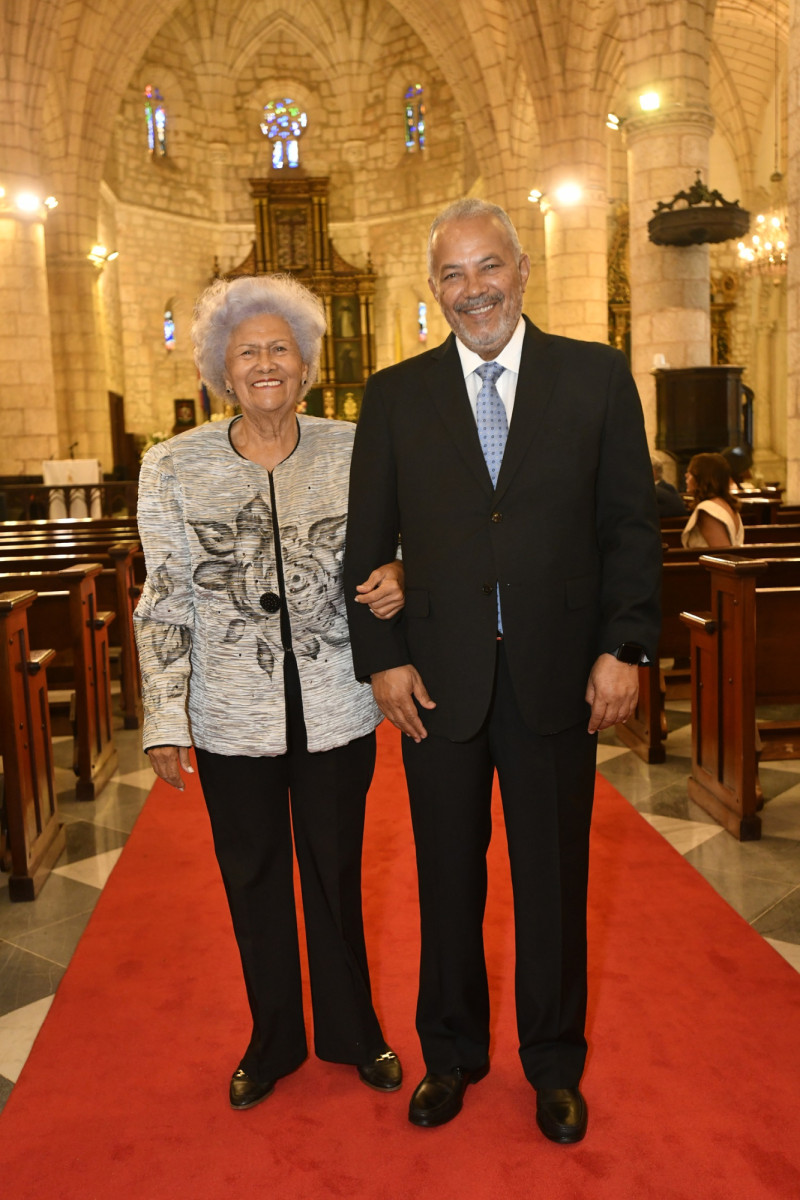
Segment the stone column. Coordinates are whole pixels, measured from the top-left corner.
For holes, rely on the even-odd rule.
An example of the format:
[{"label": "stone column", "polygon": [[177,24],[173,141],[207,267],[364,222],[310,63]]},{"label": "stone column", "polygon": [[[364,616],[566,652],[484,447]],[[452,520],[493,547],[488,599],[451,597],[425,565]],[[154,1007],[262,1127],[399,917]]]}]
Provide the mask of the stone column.
[{"label": "stone column", "polygon": [[554,192],[549,193],[542,206],[545,216],[545,240],[548,304],[547,330],[551,333],[606,343],[608,339],[607,228],[607,197],[604,189],[597,187],[583,187],[580,202],[572,204],[560,200]]},{"label": "stone column", "polygon": [[41,474],[41,461],[59,455],[55,389],[50,336],[51,327],[46,273],[44,225],[46,210],[41,206],[26,215],[16,207],[16,196],[23,191],[42,194],[35,179],[4,174],[0,182],[6,193],[0,200],[0,416],[5,432],[0,453],[0,474]]},{"label": "stone column", "polygon": [[52,351],[55,370],[61,451],[65,456],[71,444],[78,443],[73,452],[75,457],[100,459],[103,471],[110,471],[113,465],[107,388],[102,336],[103,320],[98,288],[98,268],[81,252],[64,252],[47,256],[52,322]]},{"label": "stone column", "polygon": [[657,202],[670,200],[679,190],[689,189],[699,169],[704,182],[708,182],[709,142],[714,126],[713,116],[705,106],[686,104],[632,118],[624,126],[627,143],[630,208],[630,262],[632,369],[642,398],[649,438],[653,445],[656,426],[655,386],[651,373],[655,355],[662,355],[671,368],[710,365],[710,291],[708,246],[682,247],[657,246],[649,241],[647,226]]},{"label": "stone column", "polygon": [[800,230],[800,1],[791,0],[788,57],[788,92],[787,113],[788,135],[788,224],[790,235],[787,288],[788,320],[787,426],[787,487],[785,497],[787,503],[800,504],[800,240],[797,235]]},{"label": "stone column", "polygon": [[543,212],[547,287],[547,329],[551,333],[608,343],[608,286],[607,282],[608,206],[606,190],[607,160],[605,141],[582,111],[575,114],[576,98],[567,96],[563,102],[566,115],[553,122],[543,140],[541,154],[545,194],[541,203]]}]

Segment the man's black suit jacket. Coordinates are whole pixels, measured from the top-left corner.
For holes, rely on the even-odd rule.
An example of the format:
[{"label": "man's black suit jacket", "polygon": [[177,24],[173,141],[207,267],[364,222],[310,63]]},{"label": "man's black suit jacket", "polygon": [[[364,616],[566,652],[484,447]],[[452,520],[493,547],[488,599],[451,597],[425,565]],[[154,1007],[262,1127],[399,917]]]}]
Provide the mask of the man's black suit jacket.
[{"label": "man's black suit jacket", "polygon": [[[527,320],[512,420],[496,491],[485,465],[453,335],[437,348],[375,374],[367,383],[353,453],[345,564],[345,581],[355,673],[362,680],[377,671],[412,662],[438,707],[421,715],[430,732],[458,741],[471,737],[481,726],[491,701],[496,655],[496,582],[500,584],[505,645],[517,701],[528,726],[536,733],[555,733],[588,717],[585,690],[595,657],[627,641],[640,643],[654,660],[658,641],[661,550],[652,474],[639,398],[623,354],[609,346],[546,335]],[[356,587],[377,564],[393,558],[399,533],[406,574],[406,605],[401,615],[386,623],[352,601]]]}]

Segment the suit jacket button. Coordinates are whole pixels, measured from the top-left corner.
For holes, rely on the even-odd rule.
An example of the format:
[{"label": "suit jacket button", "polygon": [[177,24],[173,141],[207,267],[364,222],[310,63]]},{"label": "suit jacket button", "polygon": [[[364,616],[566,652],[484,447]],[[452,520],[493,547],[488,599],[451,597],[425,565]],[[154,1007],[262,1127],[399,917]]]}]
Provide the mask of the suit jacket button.
[{"label": "suit jacket button", "polygon": [[494,585],[486,583],[482,588],[483,594],[490,595],[494,593],[495,589]]},{"label": "suit jacket button", "polygon": [[502,522],[503,518],[503,513],[496,511],[491,514],[491,521],[494,523],[498,523]]}]

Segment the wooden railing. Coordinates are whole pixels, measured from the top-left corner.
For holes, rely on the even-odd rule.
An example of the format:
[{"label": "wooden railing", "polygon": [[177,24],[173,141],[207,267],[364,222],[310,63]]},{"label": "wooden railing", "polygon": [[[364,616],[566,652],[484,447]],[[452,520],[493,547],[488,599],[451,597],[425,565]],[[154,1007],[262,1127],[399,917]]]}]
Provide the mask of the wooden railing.
[{"label": "wooden railing", "polygon": [[82,509],[81,515],[109,516],[136,515],[138,482],[128,480],[79,485],[46,486],[42,483],[0,484],[0,520],[19,520],[48,519],[53,505],[57,505],[59,513],[73,514],[77,501]]}]

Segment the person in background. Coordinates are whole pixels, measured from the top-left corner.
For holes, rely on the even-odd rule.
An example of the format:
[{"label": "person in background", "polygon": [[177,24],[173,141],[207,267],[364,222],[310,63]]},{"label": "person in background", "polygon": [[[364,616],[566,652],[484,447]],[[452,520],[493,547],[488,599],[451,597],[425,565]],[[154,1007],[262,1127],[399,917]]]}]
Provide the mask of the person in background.
[{"label": "person in background", "polygon": [[653,473],[658,511],[659,517],[686,516],[687,510],[683,498],[674,486],[663,479],[663,463],[656,457],[651,455],[651,462]]},{"label": "person in background", "polygon": [[[579,1087],[585,1060],[587,875],[597,732],[627,719],[637,704],[639,662],[655,659],[659,626],[661,543],[641,405],[624,355],[613,347],[546,334],[521,315],[530,264],[507,213],[483,200],[459,200],[435,218],[429,238],[429,285],[453,333],[441,346],[374,374],[366,385],[353,456],[344,578],[356,675],[368,679],[384,713],[400,729],[416,847],[422,936],[417,1026],[427,1070],[408,1106],[414,1126],[440,1127],[460,1112],[466,1091],[490,1070],[490,1010],[483,937],[493,777],[497,770],[507,832],[516,928],[516,1010],[521,1064],[536,1094],[536,1119],[543,1136],[566,1145],[584,1138],[588,1108]],[[392,622],[371,620],[357,599],[364,563],[395,547],[400,533],[406,574],[406,607]]]},{"label": "person in background", "polygon": [[[277,1080],[297,1068],[307,1055],[293,881],[293,836],[300,876],[309,960],[316,1055],[325,1060],[355,1065],[363,1082],[385,1093],[400,1088],[401,1064],[386,1043],[372,1002],[362,918],[361,860],[366,798],[375,763],[375,728],[381,715],[368,690],[353,679],[341,574],[353,425],[297,414],[298,406],[317,376],[325,320],[322,302],[289,275],[218,280],[199,298],[193,328],[196,362],[205,384],[241,407],[241,415],[199,427],[151,448],[141,467],[138,517],[148,576],[135,616],[143,682],[144,745],[157,776],[181,789],[193,746],[239,950],[252,1018],[252,1036],[228,1087],[233,1109],[248,1109],[272,1093]],[[374,616],[387,619],[402,608],[402,564],[393,561],[366,577],[358,595]]]},{"label": "person in background", "polygon": [[731,478],[727,460],[719,453],[701,453],[692,458],[687,469],[686,478],[687,491],[691,494],[693,505],[691,514],[681,536],[682,543],[685,547],[728,548],[742,545],[744,541],[744,527],[737,511],[738,503],[731,493]]},{"label": "person in background", "polygon": [[741,491],[750,491],[759,490],[752,476],[752,454],[747,446],[737,445],[723,450],[722,455],[728,466],[731,478],[730,489],[731,493],[735,494]]}]

